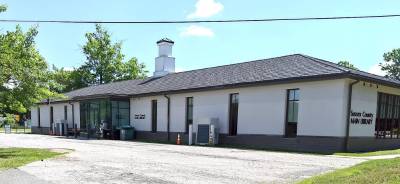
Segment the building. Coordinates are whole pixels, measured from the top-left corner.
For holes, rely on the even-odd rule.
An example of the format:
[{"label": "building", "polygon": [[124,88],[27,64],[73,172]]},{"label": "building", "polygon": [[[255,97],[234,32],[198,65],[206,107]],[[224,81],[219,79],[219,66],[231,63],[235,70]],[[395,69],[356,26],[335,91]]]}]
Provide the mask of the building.
[{"label": "building", "polygon": [[374,150],[400,147],[400,82],[371,74],[342,67],[330,62],[304,55],[298,54],[228,65],[175,73],[175,60],[172,56],[172,47],[175,43],[168,39],[158,40],[159,55],[155,60],[155,71],[153,76],[143,80],[130,80],[88,87],[66,93],[67,99],[46,101],[31,109],[32,114],[33,132],[47,134],[54,123],[65,120],[70,128],[76,126],[81,131],[81,135],[92,135],[103,121],[108,129],[114,130],[123,125],[133,125],[136,129],[138,139],[161,140],[175,140],[179,132],[186,141],[188,125],[194,123],[200,118],[218,118],[220,144],[238,144],[276,149],[329,152]]}]

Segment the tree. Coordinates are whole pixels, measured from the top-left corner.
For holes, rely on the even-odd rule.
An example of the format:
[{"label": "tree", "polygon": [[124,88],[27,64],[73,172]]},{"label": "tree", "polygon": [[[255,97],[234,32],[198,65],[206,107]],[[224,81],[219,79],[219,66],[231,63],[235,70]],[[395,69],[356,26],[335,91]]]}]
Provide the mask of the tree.
[{"label": "tree", "polygon": [[393,49],[392,51],[388,52],[383,55],[384,59],[384,63],[380,63],[381,69],[381,70],[387,72],[386,77],[398,80],[400,80],[400,49]]},{"label": "tree", "polygon": [[61,93],[72,90],[72,86],[73,82],[71,76],[73,71],[69,71],[64,69],[65,68],[58,68],[54,65],[53,65],[51,73],[50,84],[50,89],[59,93]]},{"label": "tree", "polygon": [[17,112],[24,113],[29,107],[43,99],[56,97],[60,97],[58,94],[50,90],[50,86],[48,80],[50,75],[47,69],[47,64],[44,58],[40,54],[36,47],[34,40],[38,32],[36,27],[32,27],[25,33],[21,30],[20,26],[17,26],[15,31],[8,31],[4,34],[0,34],[0,114]]},{"label": "tree", "polygon": [[66,70],[63,68],[57,68],[57,67],[53,65],[53,68],[51,72],[50,89],[59,93],[63,93],[89,86],[87,85],[93,82],[92,81],[88,81],[85,79],[90,79],[92,78],[91,74],[87,72],[88,71],[82,68],[84,67],[76,68],[78,69],[75,68],[71,70]]},{"label": "tree", "polygon": [[5,12],[7,10],[7,6],[5,5],[0,5],[0,13],[3,12]]},{"label": "tree", "polygon": [[96,31],[92,33],[86,33],[85,38],[86,36],[87,42],[82,48],[87,60],[78,70],[82,78],[83,76],[82,82],[88,85],[98,84],[102,84],[120,80],[133,79],[139,78],[145,76],[147,71],[144,70],[144,64],[139,64],[135,58],[130,59],[129,61],[125,63],[123,62],[124,56],[121,51],[122,46],[122,42],[112,43],[110,33],[100,25],[96,23],[95,27]]},{"label": "tree", "polygon": [[338,65],[345,67],[349,69],[358,70],[358,68],[356,67],[348,61],[340,61],[339,60]]},{"label": "tree", "polygon": [[147,70],[145,70],[145,65],[142,63],[138,63],[137,59],[136,58],[132,58],[125,63],[124,62],[123,70],[123,74],[120,79],[121,80],[138,79],[142,79],[146,77]]}]

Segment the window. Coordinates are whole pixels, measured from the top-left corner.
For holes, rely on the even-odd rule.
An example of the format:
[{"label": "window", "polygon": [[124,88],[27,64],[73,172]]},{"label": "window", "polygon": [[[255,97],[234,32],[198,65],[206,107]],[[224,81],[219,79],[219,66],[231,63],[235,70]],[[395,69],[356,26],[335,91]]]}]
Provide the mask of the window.
[{"label": "window", "polygon": [[[123,98],[113,98],[109,99],[96,99],[90,100],[80,101],[80,111],[79,109],[80,117],[80,132],[87,133],[89,137],[97,137],[96,131],[97,133],[101,127],[107,134],[106,138],[114,139],[118,139],[119,134],[117,130],[122,126],[130,125],[130,103],[129,99]],[[72,106],[72,114],[74,114],[74,106]],[[74,120],[71,121],[74,123]]]},{"label": "window", "polygon": [[400,138],[400,96],[383,93],[378,93],[377,113],[376,118],[375,130],[375,134],[376,138]]},{"label": "window", "polygon": [[129,114],[130,110],[130,105],[129,101],[111,101],[112,107],[112,120],[113,128],[121,128],[119,127],[130,125],[130,118]]},{"label": "window", "polygon": [[64,120],[67,120],[67,111],[68,107],[66,106],[64,106]]},{"label": "window", "polygon": [[51,130],[53,127],[54,119],[53,110],[53,106],[51,106],[50,109],[50,124]]},{"label": "window", "polygon": [[234,136],[237,135],[237,131],[238,117],[238,112],[239,98],[239,94],[237,93],[232,93],[234,94],[230,94],[230,98],[229,113],[229,134],[230,136]]},{"label": "window", "polygon": [[189,129],[189,125],[193,124],[193,97],[187,97],[186,100],[186,121],[185,119],[186,125],[186,133],[188,133]]},{"label": "window", "polygon": [[152,117],[152,124],[151,129],[153,133],[156,133],[157,131],[157,100],[152,100],[151,102],[152,106],[151,104],[152,111],[151,115]]},{"label": "window", "polygon": [[287,92],[287,107],[285,132],[285,136],[288,137],[296,137],[297,135],[298,112],[299,106],[299,89],[289,89]]},{"label": "window", "polygon": [[40,109],[39,106],[37,111],[38,121],[38,126],[40,129],[41,125],[41,120],[40,113]]}]

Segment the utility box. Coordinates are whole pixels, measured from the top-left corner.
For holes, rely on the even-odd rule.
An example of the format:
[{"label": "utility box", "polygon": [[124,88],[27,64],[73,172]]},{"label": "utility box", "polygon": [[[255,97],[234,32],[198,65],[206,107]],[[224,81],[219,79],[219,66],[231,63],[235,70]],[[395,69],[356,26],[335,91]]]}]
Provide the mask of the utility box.
[{"label": "utility box", "polygon": [[197,123],[196,144],[203,145],[214,145],[218,144],[219,133],[218,124],[218,119],[216,118],[201,118],[203,119],[199,119]]},{"label": "utility box", "polygon": [[59,123],[56,123],[54,129],[55,129],[54,131],[55,135],[61,136],[65,136],[66,135],[67,127],[66,129],[67,123],[65,120],[61,120]]},{"label": "utility box", "polygon": [[135,131],[134,127],[130,126],[124,126],[120,128],[120,140],[133,140],[134,138]]}]

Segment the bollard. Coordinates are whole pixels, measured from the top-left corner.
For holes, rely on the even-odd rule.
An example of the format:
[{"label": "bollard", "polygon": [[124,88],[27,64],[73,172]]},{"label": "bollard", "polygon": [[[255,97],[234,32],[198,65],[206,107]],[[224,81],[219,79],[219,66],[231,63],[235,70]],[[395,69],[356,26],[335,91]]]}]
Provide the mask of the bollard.
[{"label": "bollard", "polygon": [[192,145],[193,143],[193,125],[191,124],[189,124],[189,126],[188,130],[189,128],[188,133],[188,145]]},{"label": "bollard", "polygon": [[179,145],[181,144],[181,140],[180,135],[178,132],[177,141],[176,139],[176,144]]}]

